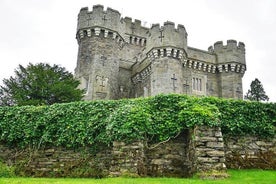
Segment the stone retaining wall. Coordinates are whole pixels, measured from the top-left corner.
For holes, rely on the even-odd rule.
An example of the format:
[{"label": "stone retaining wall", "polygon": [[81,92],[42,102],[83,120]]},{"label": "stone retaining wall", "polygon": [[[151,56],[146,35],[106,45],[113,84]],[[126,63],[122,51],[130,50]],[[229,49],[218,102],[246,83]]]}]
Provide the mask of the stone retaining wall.
[{"label": "stone retaining wall", "polygon": [[62,177],[66,176],[77,177],[77,176],[86,177],[121,176],[123,175],[132,176],[164,176],[185,177],[190,176],[196,172],[201,172],[217,170],[221,171],[227,168],[253,168],[276,169],[276,137],[273,139],[261,139],[254,137],[230,137],[223,139],[220,128],[216,127],[211,128],[205,127],[197,127],[197,128],[184,131],[174,139],[165,141],[159,144],[149,145],[143,142],[136,142],[129,144],[121,142],[114,142],[113,146],[105,148],[96,154],[89,151],[89,148],[80,148],[77,150],[73,150],[61,148],[51,148],[35,150],[29,149],[22,150],[14,148],[9,148],[3,144],[0,144],[0,159],[9,165],[15,165],[20,173],[31,176],[47,176]]},{"label": "stone retaining wall", "polygon": [[81,148],[77,150],[68,149],[60,148],[48,148],[36,150],[34,149],[25,149],[23,150],[14,148],[10,148],[4,145],[0,145],[0,160],[6,162],[6,164],[15,166],[20,174],[30,176],[37,176],[35,177],[44,176],[49,177],[53,176],[57,176],[64,177],[69,175],[73,177],[78,175],[78,168],[91,168],[89,173],[84,173],[80,175],[83,177],[99,177],[96,175],[106,175],[108,174],[111,161],[111,153],[109,149],[103,151],[96,154],[92,154],[87,148]]},{"label": "stone retaining wall", "polygon": [[256,137],[251,137],[248,136],[244,137],[231,137],[225,138],[225,150],[226,162],[227,168],[251,168],[272,169],[276,169],[276,136],[273,138],[263,139]]},{"label": "stone retaining wall", "polygon": [[222,130],[218,127],[211,128],[209,127],[196,127],[194,131],[195,141],[194,141],[196,165],[196,170],[199,171],[221,170],[225,170],[226,169],[225,162],[224,143],[221,131]]},{"label": "stone retaining wall", "polygon": [[145,161],[144,148],[144,144],[140,142],[135,142],[130,144],[126,144],[122,142],[114,142],[111,156],[112,158],[111,166],[109,172],[110,176],[131,175],[146,175],[146,169],[144,165]]},{"label": "stone retaining wall", "polygon": [[189,142],[190,134],[189,130],[186,130],[173,140],[168,141],[164,144],[156,145],[148,145],[145,154],[147,159],[146,162],[147,169],[147,173],[152,176],[176,176],[187,177],[192,174],[192,166],[193,168],[192,160],[190,160],[189,150],[190,148]]}]

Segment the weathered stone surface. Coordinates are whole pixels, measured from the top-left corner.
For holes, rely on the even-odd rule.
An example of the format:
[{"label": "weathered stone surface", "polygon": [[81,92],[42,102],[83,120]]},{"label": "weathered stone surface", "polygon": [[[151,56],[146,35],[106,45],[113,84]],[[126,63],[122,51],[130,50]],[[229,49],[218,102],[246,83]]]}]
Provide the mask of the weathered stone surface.
[{"label": "weathered stone surface", "polygon": [[196,139],[197,140],[201,142],[206,142],[213,141],[213,142],[217,141],[217,138],[216,137],[212,137],[208,136],[209,137],[205,136],[207,137],[201,137],[197,136]]},{"label": "weathered stone surface", "polygon": [[222,137],[222,135],[221,131],[216,131],[215,133],[215,137]]},{"label": "weathered stone surface", "polygon": [[[18,152],[18,150],[9,148],[4,145],[0,145],[1,150],[0,159],[11,165],[22,160],[30,160],[26,166],[31,172],[39,174],[48,174],[60,173],[62,170],[67,169],[78,163],[82,163],[84,157],[86,158],[85,163],[92,167],[96,167],[111,176],[118,176],[126,174],[135,175],[162,176],[189,176],[196,171],[208,171],[225,169],[225,165],[230,168],[254,168],[275,169],[276,157],[276,138],[266,139],[262,139],[254,137],[229,137],[225,139],[215,136],[220,129],[216,128],[198,127],[194,130],[186,130],[175,139],[169,141],[164,144],[157,145],[149,145],[145,146],[142,142],[135,142],[131,144],[127,144],[120,142],[114,142],[112,148],[101,151],[95,155],[85,151],[85,148],[79,152],[62,148],[51,148],[43,150],[36,150],[32,153],[27,150]],[[212,136],[221,139],[225,142],[224,147],[217,147],[218,143],[222,144],[224,142],[213,142]],[[209,137],[203,136],[205,140],[191,138],[195,136],[201,137],[203,131]],[[205,141],[203,145],[196,144],[201,141]]]},{"label": "weathered stone surface", "polygon": [[[218,161],[217,160],[210,157],[198,157],[197,160],[202,163],[202,162],[211,163],[217,163]],[[209,167],[212,168],[212,166]]]},{"label": "weathered stone surface", "polygon": [[227,138],[225,141],[225,154],[227,162],[226,162],[228,167],[231,168],[238,168],[236,167],[245,168],[256,168],[271,169],[275,169],[276,161],[271,158],[276,158],[276,137],[268,139],[261,139],[257,137],[253,137],[247,136],[246,137],[242,137],[236,138],[238,137]]},{"label": "weathered stone surface", "polygon": [[[191,169],[190,169],[192,166],[191,159],[187,153],[189,152],[190,146],[188,143],[189,135],[189,131],[187,131],[182,134],[180,134],[178,138],[169,142],[165,144],[161,144],[161,145],[155,148],[147,150],[145,154],[147,162],[146,161],[149,174],[155,176],[187,176],[191,174]],[[190,156],[193,157],[193,155]]]},{"label": "weathered stone surface", "polygon": [[212,150],[214,151],[207,151],[207,153],[205,153],[209,156],[214,157],[224,157],[225,154],[223,149],[222,151],[216,150]]},{"label": "weathered stone surface", "polygon": [[163,26],[154,23],[151,28],[143,27],[140,21],[135,20],[134,24],[129,17],[122,18],[120,12],[110,9],[104,10],[102,6],[97,5],[93,7],[92,13],[82,8],[78,17],[77,38],[79,46],[77,65],[75,71],[75,77],[81,81],[80,88],[86,89],[85,100],[108,99],[114,99],[140,97],[153,96],[162,93],[176,93],[192,95],[198,95],[217,96],[229,98],[237,98],[242,99],[242,78],[246,69],[245,60],[245,45],[241,42],[238,43],[234,40],[228,40],[226,46],[221,42],[217,42],[206,51],[187,46],[188,35],[184,25],[175,26],[173,22],[165,22]]},{"label": "weathered stone surface", "polygon": [[262,141],[256,141],[256,145],[265,147],[266,146],[271,146],[274,144]]},{"label": "weathered stone surface", "polygon": [[[202,126],[204,127],[197,127],[195,130],[195,136],[197,136],[200,138],[196,139],[195,140],[195,159],[197,164],[196,167],[197,167],[199,171],[216,170],[219,164],[220,166],[225,165],[225,160],[224,145],[223,138],[221,133],[221,129],[219,127],[215,127],[211,128]],[[204,144],[200,143],[204,142]]]},{"label": "weathered stone surface", "polygon": [[212,148],[223,148],[224,147],[224,143],[222,142],[208,142],[207,145],[207,147]]}]

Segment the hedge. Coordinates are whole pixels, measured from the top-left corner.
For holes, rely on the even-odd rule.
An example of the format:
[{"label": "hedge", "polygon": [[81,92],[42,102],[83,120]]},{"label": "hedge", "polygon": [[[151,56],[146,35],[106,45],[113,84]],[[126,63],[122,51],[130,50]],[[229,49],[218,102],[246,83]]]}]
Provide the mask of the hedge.
[{"label": "hedge", "polygon": [[101,146],[108,146],[114,141],[123,141],[128,142],[140,140],[155,143],[166,140],[175,136],[183,130],[191,127],[204,125],[211,126],[221,126],[223,135],[235,136],[248,135],[258,136],[269,138],[275,136],[276,116],[276,103],[264,103],[206,97],[200,98],[182,95],[170,94],[172,95],[160,95],[153,97],[147,98],[101,101],[84,101],[71,103],[57,104],[49,106],[0,107],[0,142],[14,147],[29,147],[38,148],[48,146],[61,146],[69,148],[75,148],[85,146],[95,149]]}]

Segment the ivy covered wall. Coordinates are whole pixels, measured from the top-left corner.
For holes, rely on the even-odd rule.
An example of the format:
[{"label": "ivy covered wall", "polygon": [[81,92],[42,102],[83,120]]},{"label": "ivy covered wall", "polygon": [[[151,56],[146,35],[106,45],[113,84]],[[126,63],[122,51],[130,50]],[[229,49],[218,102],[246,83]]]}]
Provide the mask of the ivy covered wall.
[{"label": "ivy covered wall", "polygon": [[[209,149],[209,153],[215,154],[217,158],[213,159],[205,159],[204,155],[208,156],[207,152],[197,152],[191,145],[191,141],[196,141],[199,147],[206,145],[221,145],[218,150],[223,151],[227,148],[228,160],[236,158],[230,156],[237,152],[234,152],[228,156],[232,145],[237,143],[228,142],[224,148],[223,140],[231,140],[231,137],[256,137],[260,140],[267,140],[271,146],[272,154],[275,154],[275,141],[276,107],[276,103],[264,103],[205,97],[201,98],[173,94],[169,95],[159,95],[155,97],[112,101],[104,101],[78,102],[46,106],[0,107],[0,139],[1,145],[8,149],[25,150],[29,149],[33,153],[37,150],[49,150],[49,148],[60,148],[67,150],[84,150],[91,155],[96,155],[103,152],[109,157],[114,149],[114,142],[123,142],[128,145],[137,142],[143,143],[143,151],[138,152],[144,155],[147,151],[147,145],[153,147],[168,144],[184,132],[188,130],[192,131],[197,127],[207,127],[217,129],[222,132],[223,137],[216,137],[219,133],[214,132],[215,140],[210,137],[204,140],[204,131],[196,135],[189,133],[185,139],[184,144],[190,146],[190,150],[184,150],[183,154],[190,154],[185,156],[184,162],[191,161],[195,163],[198,161],[205,164],[209,164],[216,160],[220,160],[220,164],[225,162],[223,152],[215,152]],[[145,160],[144,163],[163,163],[153,156],[149,154],[150,161]],[[194,161],[190,156],[204,157]],[[191,169],[196,168],[189,165]],[[109,170],[104,167],[104,171]]]}]

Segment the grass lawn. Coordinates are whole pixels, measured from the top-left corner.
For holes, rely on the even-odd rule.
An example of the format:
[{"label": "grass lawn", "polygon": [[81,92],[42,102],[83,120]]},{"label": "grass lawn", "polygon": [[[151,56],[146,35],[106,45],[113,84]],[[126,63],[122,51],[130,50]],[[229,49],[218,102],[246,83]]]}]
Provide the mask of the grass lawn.
[{"label": "grass lawn", "polygon": [[0,184],[59,184],[212,184],[243,184],[276,184],[276,171],[249,170],[229,170],[228,172],[231,177],[226,179],[220,180],[203,180],[196,178],[187,179],[171,178],[116,178],[94,179],[83,179],[61,178],[57,179],[53,178],[0,178]]}]

